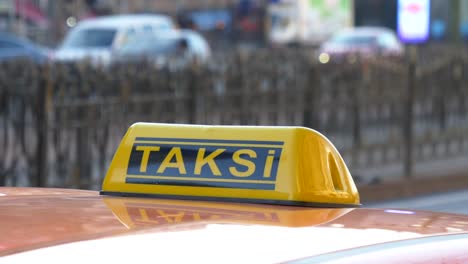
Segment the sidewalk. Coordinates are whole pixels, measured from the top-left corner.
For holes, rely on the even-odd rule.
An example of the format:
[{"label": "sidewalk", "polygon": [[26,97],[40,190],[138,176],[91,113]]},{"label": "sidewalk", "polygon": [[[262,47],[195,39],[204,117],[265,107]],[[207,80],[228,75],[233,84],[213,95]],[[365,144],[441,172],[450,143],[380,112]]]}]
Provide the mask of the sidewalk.
[{"label": "sidewalk", "polygon": [[460,191],[454,191],[446,193],[429,194],[429,195],[414,197],[416,198],[399,199],[391,201],[385,202],[369,203],[363,204],[364,207],[369,208],[391,208],[411,210],[423,210],[441,212],[463,214],[468,214],[468,190],[465,189]]},{"label": "sidewalk", "polygon": [[356,183],[361,196],[362,203],[374,202],[413,197],[432,193],[447,192],[468,188],[468,156],[430,162],[422,162],[415,164],[414,173],[410,178],[403,175],[403,170],[402,166],[390,166],[379,169],[372,169],[352,172],[357,179]]}]

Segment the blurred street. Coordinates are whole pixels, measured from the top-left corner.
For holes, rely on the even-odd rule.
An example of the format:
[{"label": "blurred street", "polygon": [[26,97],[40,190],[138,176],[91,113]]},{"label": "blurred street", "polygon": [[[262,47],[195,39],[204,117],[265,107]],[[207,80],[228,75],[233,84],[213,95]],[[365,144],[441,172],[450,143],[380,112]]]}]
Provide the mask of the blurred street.
[{"label": "blurred street", "polygon": [[124,131],[134,122],[150,122],[219,125],[305,126],[323,133],[339,150],[359,187],[410,182],[420,179],[448,177],[468,170],[468,0],[445,1],[441,0],[365,0],[347,1],[271,0],[137,1],[91,0],[87,1],[7,0],[0,3],[0,145],[4,154],[0,156],[0,185],[20,186],[76,187],[86,189],[99,189],[109,163]]},{"label": "blurred street", "polygon": [[418,210],[426,210],[431,211],[451,213],[468,214],[468,189],[459,191],[444,193],[439,193],[418,197],[407,199],[403,199],[384,202],[374,203],[365,204],[364,207],[371,208],[391,208],[395,209]]}]

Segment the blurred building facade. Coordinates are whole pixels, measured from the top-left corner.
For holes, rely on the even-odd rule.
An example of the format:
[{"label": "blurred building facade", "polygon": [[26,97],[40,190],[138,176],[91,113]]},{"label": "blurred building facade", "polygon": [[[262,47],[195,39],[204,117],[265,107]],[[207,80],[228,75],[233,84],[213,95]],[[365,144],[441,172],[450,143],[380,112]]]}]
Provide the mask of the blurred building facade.
[{"label": "blurred building facade", "polygon": [[390,28],[396,31],[397,19],[397,0],[356,0],[354,6],[354,20],[356,26],[382,26]]},{"label": "blurred building facade", "polygon": [[10,31],[22,36],[25,36],[37,39],[45,39],[45,35],[50,25],[48,8],[48,4],[47,0],[0,0],[0,31]]},{"label": "blurred building facade", "polygon": [[[453,0],[449,1],[443,0],[430,0],[429,29],[429,41],[435,42],[444,41],[449,41],[468,40],[468,0]],[[397,30],[398,7],[399,0],[355,0],[355,25],[358,26],[370,25],[375,26],[382,26]],[[417,3],[422,1],[411,1]]]},{"label": "blurred building facade", "polygon": [[[200,26],[204,29],[224,29],[221,31],[232,30],[231,25],[241,16],[247,16],[253,13],[258,16],[258,11],[253,12],[249,10],[261,10],[266,4],[268,0],[139,0],[135,1],[123,0],[0,0],[0,30],[13,32],[17,34],[51,46],[56,45],[75,22],[80,20],[103,15],[127,13],[162,13],[170,15],[179,22],[183,22],[188,19]],[[244,27],[254,27],[258,32],[262,25],[261,18],[256,18],[255,27],[242,20]]]},{"label": "blurred building facade", "polygon": [[[258,41],[262,41],[265,22],[264,12],[269,3],[289,0],[137,0],[133,1],[129,0],[0,0],[0,31],[12,31],[17,34],[51,46],[56,46],[74,23],[67,23],[101,15],[125,13],[164,13],[172,16],[185,27],[194,27],[218,38],[226,40],[227,44],[239,39],[248,39]],[[430,20],[430,41],[468,40],[468,0],[430,0],[431,9]],[[389,27],[396,30],[397,26],[398,6],[398,0],[354,0],[354,26],[372,25]]]}]

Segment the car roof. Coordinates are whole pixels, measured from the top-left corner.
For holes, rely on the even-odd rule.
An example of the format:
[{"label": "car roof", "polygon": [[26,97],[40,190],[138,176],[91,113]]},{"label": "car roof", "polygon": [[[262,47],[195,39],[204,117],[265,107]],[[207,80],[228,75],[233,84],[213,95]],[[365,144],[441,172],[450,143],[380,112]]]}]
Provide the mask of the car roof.
[{"label": "car roof", "polygon": [[123,28],[127,27],[131,25],[138,25],[150,23],[171,23],[172,25],[172,20],[169,16],[165,15],[160,15],[138,14],[132,15],[116,15],[100,17],[81,21],[78,26],[81,27],[102,27]]},{"label": "car roof", "polygon": [[337,32],[337,34],[362,35],[367,35],[365,36],[371,35],[375,35],[375,36],[383,34],[394,34],[394,31],[388,28],[382,27],[368,26],[364,26],[362,27],[348,28]]},{"label": "car roof", "polygon": [[4,40],[8,41],[13,42],[21,46],[26,49],[41,53],[45,53],[48,49],[47,47],[40,44],[34,42],[26,38],[12,34],[13,33],[4,32],[0,32],[0,40]]},{"label": "car roof", "polygon": [[177,29],[175,30],[165,31],[164,33],[150,34],[148,34],[138,35],[134,37],[136,39],[133,41],[138,41],[142,39],[148,40],[167,39],[175,39],[173,40],[184,38],[182,37],[187,37],[196,36],[201,38],[204,39],[204,37],[199,32],[191,30],[185,29]]},{"label": "car roof", "polygon": [[[444,258],[449,262],[466,251],[468,240],[468,216],[420,211],[389,209],[359,209],[360,198],[349,171],[333,145],[319,132],[303,127],[276,127],[212,126],[147,123],[135,123],[129,128],[117,150],[106,174],[100,192],[62,189],[14,188],[0,187],[0,257],[0,262],[25,263],[42,260],[48,263],[129,262],[152,259],[165,263],[201,262],[206,263],[278,263],[343,251],[367,247],[371,253],[383,247],[371,247],[388,242],[390,247],[402,248],[400,241],[410,241],[409,245],[445,246],[452,258]],[[246,179],[236,165],[244,165],[237,157],[245,153],[264,158],[249,162],[250,173],[258,178]],[[325,160],[312,160],[321,153],[325,153],[326,167],[302,165]],[[215,158],[225,152],[229,146],[230,152],[216,163]],[[260,173],[254,174],[258,164]],[[309,145],[303,151],[298,147]],[[232,163],[225,162],[232,157]],[[194,172],[189,178],[187,172]]]},{"label": "car roof", "polygon": [[36,45],[29,40],[15,35],[11,33],[5,32],[0,32],[0,39],[3,40],[11,41],[24,46],[34,46]]},{"label": "car roof", "polygon": [[[1,187],[0,192],[0,217],[2,221],[0,228],[0,256],[26,257],[42,252],[49,258],[65,255],[70,259],[76,260],[87,256],[104,257],[109,261],[115,256],[112,252],[127,252],[137,259],[153,252],[148,247],[157,249],[159,260],[174,262],[181,261],[189,254],[173,255],[179,249],[194,253],[193,262],[209,260],[215,257],[236,255],[234,259],[243,262],[254,256],[268,262],[278,262],[381,243],[468,232],[468,216],[419,211],[342,208],[317,208],[225,202],[215,202],[152,198],[136,198],[101,195],[97,192],[66,189],[10,188]],[[93,254],[87,254],[84,248],[93,249]]]},{"label": "car roof", "polygon": [[0,31],[0,39],[11,39],[17,41],[21,40],[20,39],[19,37],[12,34],[13,33],[4,32]]}]

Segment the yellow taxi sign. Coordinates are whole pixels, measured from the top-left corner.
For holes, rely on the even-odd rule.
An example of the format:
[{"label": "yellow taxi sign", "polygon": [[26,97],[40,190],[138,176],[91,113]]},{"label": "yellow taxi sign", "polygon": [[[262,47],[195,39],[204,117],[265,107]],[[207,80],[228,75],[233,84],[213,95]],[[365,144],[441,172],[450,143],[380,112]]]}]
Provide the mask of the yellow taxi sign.
[{"label": "yellow taxi sign", "polygon": [[130,127],[117,150],[103,183],[101,194],[132,196],[146,196],[198,200],[217,200],[292,205],[329,206],[359,206],[359,195],[351,176],[343,160],[336,149],[326,138],[316,131],[302,127],[223,126],[180,125],[170,124],[136,123]]}]

